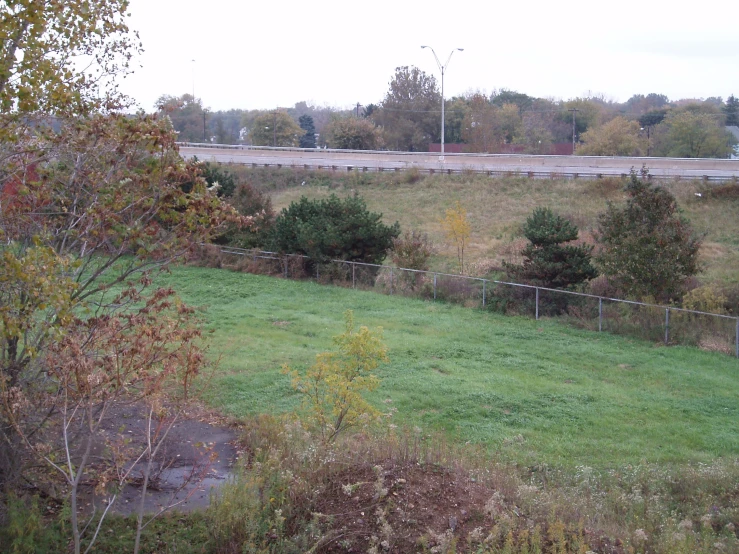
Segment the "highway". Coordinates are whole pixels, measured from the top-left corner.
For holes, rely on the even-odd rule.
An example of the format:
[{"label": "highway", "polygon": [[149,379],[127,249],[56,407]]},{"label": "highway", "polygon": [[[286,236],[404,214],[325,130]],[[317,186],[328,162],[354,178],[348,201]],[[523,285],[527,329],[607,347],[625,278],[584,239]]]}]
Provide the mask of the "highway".
[{"label": "highway", "polygon": [[195,155],[199,160],[249,165],[256,167],[291,167],[340,171],[401,171],[413,168],[431,173],[456,173],[471,172],[495,175],[512,173],[537,178],[566,177],[595,178],[600,176],[628,174],[632,167],[638,170],[646,166],[651,176],[665,178],[685,178],[721,182],[739,178],[739,160],[719,159],[695,159],[640,157],[560,156],[503,154],[447,154],[443,157],[436,153],[334,150],[262,147],[180,143],[180,154],[187,159]]}]

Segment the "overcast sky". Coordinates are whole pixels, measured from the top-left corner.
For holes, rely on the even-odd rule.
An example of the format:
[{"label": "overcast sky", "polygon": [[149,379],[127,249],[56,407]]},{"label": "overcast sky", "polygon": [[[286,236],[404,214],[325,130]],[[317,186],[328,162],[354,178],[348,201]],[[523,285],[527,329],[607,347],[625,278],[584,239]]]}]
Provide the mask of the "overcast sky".
[{"label": "overcast sky", "polygon": [[413,65],[441,79],[431,51],[419,48],[423,43],[432,46],[444,64],[452,48],[465,48],[453,55],[445,76],[445,96],[507,88],[535,96],[563,99],[599,94],[616,101],[624,101],[634,94],[660,93],[674,99],[739,96],[739,5],[729,0],[690,2],[655,0],[622,0],[617,2],[530,0],[520,2],[405,0],[358,2],[340,0],[288,1],[272,0],[130,0],[130,28],[138,30],[146,52],[136,60],[136,71],[122,82],[122,90],[135,98],[140,106],[150,112],[159,96],[194,93],[212,110],[287,108],[302,100],[317,105],[340,107],[381,102],[396,66]]}]

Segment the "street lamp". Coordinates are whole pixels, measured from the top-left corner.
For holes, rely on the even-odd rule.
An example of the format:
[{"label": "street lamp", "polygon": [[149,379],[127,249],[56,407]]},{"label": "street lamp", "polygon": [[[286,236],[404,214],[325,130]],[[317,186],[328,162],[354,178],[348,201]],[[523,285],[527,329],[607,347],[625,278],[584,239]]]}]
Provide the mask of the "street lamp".
[{"label": "street lamp", "polygon": [[195,59],[191,59],[192,65],[192,101],[194,104],[195,100],[195,93],[194,95],[195,89]]},{"label": "street lamp", "polygon": [[421,49],[429,48],[433,54],[438,67],[441,73],[441,106],[442,110],[441,121],[441,155],[443,156],[445,152],[445,116],[444,93],[444,75],[453,54],[455,50],[462,51],[465,49],[461,48],[456,48],[452,50],[445,64],[441,64],[433,48],[422,44]]},{"label": "street lamp", "polygon": [[640,130],[642,131],[646,130],[647,134],[647,145],[648,143],[647,152],[647,157],[651,156],[650,155],[650,129],[651,125],[646,125],[645,127],[641,127]]}]

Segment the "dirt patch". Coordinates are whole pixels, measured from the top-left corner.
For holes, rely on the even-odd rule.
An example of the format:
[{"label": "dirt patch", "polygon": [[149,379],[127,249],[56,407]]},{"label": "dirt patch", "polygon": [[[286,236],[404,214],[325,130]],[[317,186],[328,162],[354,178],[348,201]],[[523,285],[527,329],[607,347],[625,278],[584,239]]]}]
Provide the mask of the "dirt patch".
[{"label": "dirt patch", "polygon": [[473,529],[492,522],[484,507],[490,496],[489,488],[447,469],[424,465],[412,464],[403,466],[393,465],[389,470],[382,466],[354,468],[336,476],[321,496],[315,510],[332,523],[331,528],[337,530],[326,542],[320,552],[365,552],[374,545],[384,552],[417,552],[420,543],[430,546],[436,545],[447,534],[456,536],[458,548],[464,546],[466,538]]},{"label": "dirt patch", "polygon": [[[405,554],[413,552],[473,552],[486,540],[493,540],[487,548],[503,547],[504,538],[491,538],[503,528],[509,529],[522,540],[522,548],[529,544],[522,534],[530,532],[534,526],[541,526],[542,544],[548,547],[552,545],[546,521],[535,521],[513,503],[504,490],[484,480],[478,480],[465,471],[436,465],[413,462],[399,463],[389,458],[385,463],[350,467],[334,476],[322,489],[311,509],[314,520],[323,523],[328,530],[314,551],[323,554],[378,552],[390,554]],[[623,554],[623,549],[598,530],[582,529],[582,539],[599,552],[611,554]],[[566,533],[572,538],[573,527]]]}]

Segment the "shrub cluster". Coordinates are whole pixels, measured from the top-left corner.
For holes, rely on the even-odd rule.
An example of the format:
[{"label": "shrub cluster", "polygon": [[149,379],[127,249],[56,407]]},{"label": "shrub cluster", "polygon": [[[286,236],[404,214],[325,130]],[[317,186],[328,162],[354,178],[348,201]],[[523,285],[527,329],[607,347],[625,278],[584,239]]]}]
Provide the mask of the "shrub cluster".
[{"label": "shrub cluster", "polygon": [[248,228],[241,228],[233,224],[229,226],[225,233],[215,240],[215,244],[225,244],[245,249],[260,247],[264,244],[274,222],[275,214],[269,195],[247,182],[242,182],[235,186],[233,194],[225,198],[241,215],[251,217],[254,224]]},{"label": "shrub cluster", "polygon": [[336,259],[376,264],[382,263],[394,240],[400,233],[399,223],[388,226],[381,222],[382,214],[369,212],[362,197],[356,195],[341,199],[332,194],[328,199],[311,200],[303,196],[298,202],[294,202],[277,216],[267,242],[267,246],[270,250],[287,254],[302,254],[307,256],[315,263],[323,263]]}]

